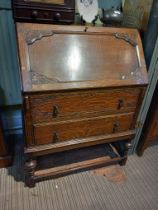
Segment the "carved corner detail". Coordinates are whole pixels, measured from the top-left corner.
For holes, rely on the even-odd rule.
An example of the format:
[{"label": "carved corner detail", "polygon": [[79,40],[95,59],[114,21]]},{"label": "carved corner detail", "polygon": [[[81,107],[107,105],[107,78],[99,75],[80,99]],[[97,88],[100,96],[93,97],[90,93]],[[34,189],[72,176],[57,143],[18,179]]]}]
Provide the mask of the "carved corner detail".
[{"label": "carved corner detail", "polygon": [[116,33],[114,34],[115,38],[124,40],[125,41],[132,45],[134,47],[138,46],[137,45],[137,42],[128,36],[127,34]]},{"label": "carved corner detail", "polygon": [[54,35],[54,32],[52,31],[44,31],[35,30],[31,31],[27,31],[25,35],[25,38],[27,45],[33,45],[35,42],[40,40],[46,37],[49,37]]},{"label": "carved corner detail", "polygon": [[54,78],[50,78],[42,74],[40,74],[32,70],[30,71],[32,83],[35,84],[44,84],[55,83],[60,82],[58,79]]}]

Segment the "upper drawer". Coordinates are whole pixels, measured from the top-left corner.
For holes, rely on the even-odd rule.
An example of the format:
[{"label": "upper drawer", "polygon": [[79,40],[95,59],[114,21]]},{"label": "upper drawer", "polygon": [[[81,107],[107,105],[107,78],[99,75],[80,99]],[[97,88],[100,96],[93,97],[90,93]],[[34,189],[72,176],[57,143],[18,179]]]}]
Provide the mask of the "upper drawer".
[{"label": "upper drawer", "polygon": [[93,116],[100,114],[112,114],[117,113],[130,112],[135,111],[140,91],[140,89],[132,88],[133,89],[124,89],[102,90],[84,91],[57,93],[51,94],[35,95],[31,95],[30,98],[31,115],[34,123],[40,122],[44,122],[57,121],[63,119],[79,118],[84,117],[90,117],[93,113]]}]

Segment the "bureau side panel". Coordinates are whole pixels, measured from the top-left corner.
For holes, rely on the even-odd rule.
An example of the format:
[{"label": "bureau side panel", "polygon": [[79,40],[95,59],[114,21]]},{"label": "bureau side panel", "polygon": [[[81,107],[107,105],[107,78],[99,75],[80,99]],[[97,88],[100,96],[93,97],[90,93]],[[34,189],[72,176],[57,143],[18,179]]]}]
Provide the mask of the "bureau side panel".
[{"label": "bureau side panel", "polygon": [[25,143],[26,147],[29,146],[33,146],[34,144],[34,138],[33,131],[32,120],[31,116],[30,107],[29,96],[25,95],[23,97],[23,123],[24,131],[25,139]]}]

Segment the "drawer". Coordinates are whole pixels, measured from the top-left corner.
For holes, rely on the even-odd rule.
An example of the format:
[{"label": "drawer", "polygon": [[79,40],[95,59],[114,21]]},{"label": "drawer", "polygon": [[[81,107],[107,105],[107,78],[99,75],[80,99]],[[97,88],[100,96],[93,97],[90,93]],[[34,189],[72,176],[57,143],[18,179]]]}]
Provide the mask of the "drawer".
[{"label": "drawer", "polygon": [[101,115],[110,114],[114,114],[126,112],[134,112],[137,105],[137,102],[139,97],[140,89],[133,88],[133,89],[98,90],[88,91],[73,92],[48,94],[30,96],[30,103],[32,119],[34,123],[43,122],[59,121],[64,119],[68,119],[86,117],[96,116]]},{"label": "drawer", "polygon": [[60,10],[52,10],[36,9],[32,9],[25,7],[27,8],[21,7],[17,7],[15,10],[14,14],[16,19],[22,19],[35,21],[56,22],[63,22],[72,23],[74,19],[74,11],[72,10],[68,11]]},{"label": "drawer", "polygon": [[93,136],[104,135],[118,132],[122,132],[131,129],[131,124],[133,120],[133,111],[132,113],[116,115],[106,116],[91,118],[87,118],[80,120],[72,120],[53,123],[37,124],[34,125],[34,130],[35,144],[39,145],[40,144],[44,144],[55,143],[68,140],[82,138]]}]

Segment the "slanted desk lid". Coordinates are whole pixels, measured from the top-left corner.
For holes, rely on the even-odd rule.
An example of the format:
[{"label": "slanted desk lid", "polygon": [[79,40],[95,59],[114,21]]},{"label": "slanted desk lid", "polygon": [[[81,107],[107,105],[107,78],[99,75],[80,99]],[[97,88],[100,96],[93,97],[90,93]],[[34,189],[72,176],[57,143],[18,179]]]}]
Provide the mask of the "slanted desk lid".
[{"label": "slanted desk lid", "polygon": [[147,84],[147,76],[143,52],[140,38],[138,32],[133,29],[126,29],[95,27],[86,28],[82,26],[68,26],[46,25],[39,24],[17,23],[18,34],[19,52],[21,64],[21,72],[23,84],[23,90],[24,92],[71,89],[123,86],[136,85],[142,85]]}]

